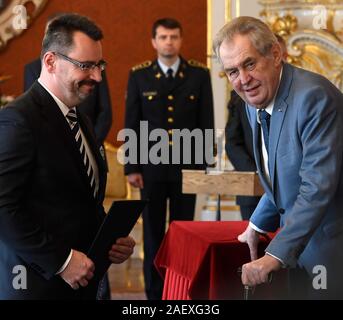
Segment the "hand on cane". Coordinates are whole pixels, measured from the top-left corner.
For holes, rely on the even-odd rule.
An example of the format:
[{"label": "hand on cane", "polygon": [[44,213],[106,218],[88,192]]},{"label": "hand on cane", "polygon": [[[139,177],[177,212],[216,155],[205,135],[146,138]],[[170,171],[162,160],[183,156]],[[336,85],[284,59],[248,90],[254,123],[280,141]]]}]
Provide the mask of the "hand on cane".
[{"label": "hand on cane", "polygon": [[242,282],[246,290],[248,287],[250,291],[252,286],[253,287],[259,284],[270,282],[271,278],[271,272],[279,270],[282,266],[281,262],[277,259],[267,254],[262,257],[263,258],[258,259],[258,250],[258,244],[260,240],[260,234],[249,226],[242,234],[238,236],[238,241],[247,243],[249,247],[252,262],[242,265],[242,274],[241,276]]}]

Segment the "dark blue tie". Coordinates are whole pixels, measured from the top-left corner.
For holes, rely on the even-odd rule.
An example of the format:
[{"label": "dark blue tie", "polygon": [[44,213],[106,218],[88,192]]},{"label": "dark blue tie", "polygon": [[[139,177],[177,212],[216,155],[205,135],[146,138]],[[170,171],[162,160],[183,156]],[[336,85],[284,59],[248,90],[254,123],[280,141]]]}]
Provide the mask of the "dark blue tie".
[{"label": "dark blue tie", "polygon": [[270,114],[263,109],[262,109],[258,111],[258,113],[261,124],[263,135],[265,145],[268,155],[269,153],[269,136],[270,118]]},{"label": "dark blue tie", "polygon": [[169,90],[172,90],[173,88],[174,79],[173,75],[173,71],[170,67],[167,71],[167,76],[166,74],[167,81],[167,85]]},{"label": "dark blue tie", "polygon": [[174,78],[173,75],[173,69],[171,68],[170,67],[167,71],[167,78],[169,82],[172,82]]}]

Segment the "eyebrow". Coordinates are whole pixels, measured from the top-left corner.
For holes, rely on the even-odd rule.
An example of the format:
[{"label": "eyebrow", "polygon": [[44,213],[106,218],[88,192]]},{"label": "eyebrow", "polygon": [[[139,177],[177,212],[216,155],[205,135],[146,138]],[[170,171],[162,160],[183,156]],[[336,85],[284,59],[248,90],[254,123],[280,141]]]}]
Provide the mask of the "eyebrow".
[{"label": "eyebrow", "polygon": [[232,67],[224,68],[225,73],[226,72],[230,72],[235,70],[239,68],[237,67],[241,67],[244,66],[249,63],[253,61],[256,61],[256,59],[251,57],[247,57],[240,65],[236,67]]}]

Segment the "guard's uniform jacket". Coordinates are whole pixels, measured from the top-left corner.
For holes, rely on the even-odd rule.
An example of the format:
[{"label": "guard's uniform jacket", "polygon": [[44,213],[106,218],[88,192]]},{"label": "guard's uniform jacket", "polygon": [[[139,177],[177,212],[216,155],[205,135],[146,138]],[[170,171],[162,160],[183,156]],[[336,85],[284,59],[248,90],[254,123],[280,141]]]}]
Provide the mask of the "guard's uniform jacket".
[{"label": "guard's uniform jacket", "polygon": [[[191,131],[196,128],[203,129],[213,129],[214,124],[213,115],[213,101],[210,77],[209,71],[206,66],[194,60],[185,61],[181,58],[179,69],[171,83],[170,83],[159,66],[157,61],[147,61],[132,68],[129,76],[126,106],[125,128],[130,128],[136,131],[137,137],[140,138],[140,121],[148,121],[148,129],[149,135],[152,130],[159,128],[165,129],[168,133],[170,156],[171,161],[171,152],[173,129],[187,129]],[[191,152],[192,156],[191,164],[178,165],[158,164],[152,164],[149,159],[143,159],[139,157],[139,146],[150,149],[156,142],[148,142],[145,137],[140,144],[138,138],[138,164],[130,163],[125,166],[125,174],[141,172],[144,180],[163,181],[181,181],[181,169],[204,169],[206,165],[194,164],[194,142],[191,150],[187,144],[186,150]],[[181,162],[183,144],[181,142]],[[148,164],[144,164],[144,160],[148,160]],[[148,151],[144,150],[147,156]]]}]

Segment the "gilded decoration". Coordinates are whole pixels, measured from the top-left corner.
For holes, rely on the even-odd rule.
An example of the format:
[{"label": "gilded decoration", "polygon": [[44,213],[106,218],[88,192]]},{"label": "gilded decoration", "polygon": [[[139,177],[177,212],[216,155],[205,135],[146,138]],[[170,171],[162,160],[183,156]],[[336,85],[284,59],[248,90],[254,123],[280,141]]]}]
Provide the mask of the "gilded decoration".
[{"label": "gilded decoration", "polygon": [[259,3],[264,7],[260,15],[266,21],[274,32],[284,37],[287,44],[289,54],[288,61],[298,66],[321,74],[329,79],[343,92],[343,0],[323,0],[319,1],[307,0],[301,0],[297,1],[289,0],[260,0]]}]

